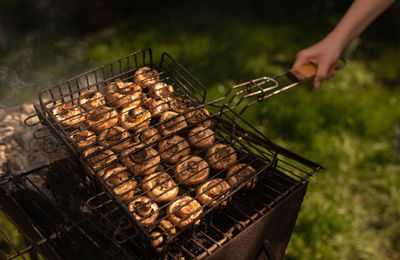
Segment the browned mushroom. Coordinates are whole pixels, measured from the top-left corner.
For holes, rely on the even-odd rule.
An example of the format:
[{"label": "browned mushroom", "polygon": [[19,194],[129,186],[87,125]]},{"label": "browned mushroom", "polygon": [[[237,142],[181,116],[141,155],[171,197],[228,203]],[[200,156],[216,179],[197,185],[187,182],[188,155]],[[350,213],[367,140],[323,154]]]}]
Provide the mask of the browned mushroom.
[{"label": "browned mushroom", "polygon": [[208,110],[204,108],[193,109],[195,108],[193,107],[191,107],[187,109],[187,110],[191,111],[185,114],[185,116],[186,120],[189,125],[200,125],[204,127],[208,128],[212,127],[212,121],[210,118],[210,114]]},{"label": "browned mushroom", "polygon": [[164,249],[164,244],[163,246],[164,241],[164,237],[163,237],[161,232],[157,231],[154,231],[150,233],[151,244],[153,248],[154,248],[157,253],[161,253]]},{"label": "browned mushroom", "polygon": [[[129,132],[123,128],[118,126],[114,126],[112,127],[107,129],[99,133],[98,138],[99,144],[105,147],[112,145],[110,149],[116,152],[121,151],[131,146],[130,140],[128,139],[130,136]],[[122,139],[126,139],[126,140],[121,142]]]},{"label": "browned mushroom", "polygon": [[77,130],[71,134],[70,138],[71,138],[73,142],[77,145],[78,148],[86,148],[93,145],[97,142],[97,136],[91,131],[84,129],[86,130]]},{"label": "browned mushroom", "polygon": [[192,186],[197,185],[203,182],[208,178],[210,169],[206,161],[201,158],[197,156],[187,156],[182,158],[179,164],[174,168],[175,180],[185,186]]},{"label": "browned mushroom", "polygon": [[202,126],[199,126],[189,131],[188,135],[188,139],[191,145],[198,149],[201,149],[209,147],[213,145],[215,140],[214,132],[210,129]]},{"label": "browned mushroom", "polygon": [[175,182],[173,180],[167,173],[163,172],[155,172],[155,173],[148,175],[142,179],[142,188],[144,192],[146,192],[148,197],[157,202],[160,203],[173,200],[178,195],[179,189]]},{"label": "browned mushroom", "polygon": [[[89,173],[94,174],[93,170],[98,173],[99,176],[103,176],[105,172],[105,167],[112,162],[117,160],[117,156],[110,150],[104,150],[104,147],[100,146],[95,146],[88,148],[82,152],[85,160],[86,159],[89,164],[93,169],[89,168]],[[91,155],[95,153],[97,153],[95,155],[91,156]]]},{"label": "browned mushroom", "polygon": [[186,156],[189,155],[190,151],[189,143],[183,138],[179,136],[175,135],[170,138],[162,140],[158,143],[158,151],[160,155],[161,159],[167,163],[174,164],[178,162],[181,158]]},{"label": "browned mushroom", "polygon": [[217,170],[221,170],[226,169],[237,162],[237,156],[235,150],[231,146],[224,144],[218,143],[220,144],[216,144],[206,150],[206,159],[209,164],[213,169]]},{"label": "browned mushroom", "polygon": [[103,177],[106,181],[106,182],[113,190],[116,195],[120,197],[121,200],[126,201],[132,199],[135,193],[135,190],[137,183],[136,179],[130,178],[126,168],[121,166],[116,166],[105,171],[105,173]]},{"label": "browned mushroom", "polygon": [[126,106],[136,106],[141,104],[141,96],[142,94],[141,87],[131,82],[124,82],[118,79],[117,79],[112,83],[107,86],[105,92],[105,98],[108,103],[109,104],[114,107],[118,107],[122,108]]},{"label": "browned mushroom", "polygon": [[[230,185],[233,186],[240,182],[242,180],[252,175],[255,171],[255,169],[249,165],[248,165],[244,163],[240,163],[234,165],[229,168],[226,174],[227,180]],[[251,181],[247,182],[246,187],[247,188],[254,188],[257,182],[258,177],[256,177]]]},{"label": "browned mushroom", "polygon": [[186,111],[187,107],[185,103],[183,102],[182,98],[178,97],[177,98],[171,99],[168,102],[170,109],[171,110],[178,113],[182,113]]},{"label": "browned mushroom", "polygon": [[90,129],[96,133],[112,127],[117,124],[118,120],[118,114],[116,110],[112,108],[108,107],[100,107],[95,110],[90,110],[92,111],[88,112],[87,118],[85,122],[89,127]]},{"label": "browned mushroom", "polygon": [[167,209],[166,212],[167,215],[172,224],[178,228],[181,229],[190,224],[194,222],[194,225],[199,225],[200,221],[199,217],[203,211],[199,202],[193,198],[189,196],[185,196],[180,198],[179,198],[170,204]]},{"label": "browned mushroom", "polygon": [[90,90],[86,90],[81,93],[79,99],[79,103],[82,107],[88,111],[95,109],[98,107],[104,106],[106,102],[105,101],[104,97],[100,92],[89,89]]},{"label": "browned mushroom", "polygon": [[220,205],[221,206],[226,206],[227,204],[227,191],[230,187],[230,186],[227,182],[220,178],[216,178],[211,180],[210,180],[198,187],[196,191],[196,197],[200,202],[201,203],[207,207],[210,208],[217,204],[218,202],[223,201]]},{"label": "browned mushroom", "polygon": [[159,215],[159,209],[158,205],[149,198],[145,196],[141,196],[139,197],[138,197],[128,204],[128,208],[130,212],[131,211],[137,221],[138,220],[144,227],[148,227],[150,226],[155,222]]},{"label": "browned mushroom", "polygon": [[140,128],[142,128],[146,127],[150,125],[151,115],[151,113],[147,110],[140,106],[127,106],[121,110],[119,117],[119,125],[125,129],[134,131]]},{"label": "browned mushroom", "polygon": [[179,115],[178,113],[171,111],[167,111],[163,113],[162,113],[159,120],[160,124],[159,129],[162,135],[165,136],[179,132],[181,130],[187,126],[187,124],[184,117]]},{"label": "browned mushroom", "polygon": [[134,139],[136,143],[148,144],[153,143],[160,139],[161,137],[158,130],[156,128],[150,127],[152,128],[142,128],[137,130],[134,136]]},{"label": "browned mushroom", "polygon": [[151,174],[155,172],[160,162],[160,157],[157,152],[157,151],[150,147],[144,148],[144,145],[141,144],[134,146],[125,150],[121,152],[121,160],[122,164],[128,168],[130,172],[136,176],[139,175],[147,175]]},{"label": "browned mushroom", "polygon": [[61,126],[62,127],[67,129],[67,130],[79,128],[83,123],[85,121],[86,115],[85,111],[80,107],[75,106],[69,103],[55,103],[53,110],[52,108],[52,113],[54,116],[56,120]]},{"label": "browned mushroom", "polygon": [[175,228],[170,221],[166,220],[163,219],[152,232],[150,235],[151,239],[151,243],[152,245],[155,249],[157,253],[161,253],[164,249],[165,243],[168,243],[168,239],[170,239],[176,234],[176,230]]},{"label": "browned mushroom", "polygon": [[174,90],[172,86],[164,82],[159,82],[155,84],[149,86],[149,94],[152,98],[157,99],[168,99],[172,97]]},{"label": "browned mushroom", "polygon": [[148,98],[144,103],[145,103],[145,105],[150,111],[153,117],[157,117],[161,115],[161,114],[169,109],[169,104],[168,106],[167,100],[157,100],[152,98]]},{"label": "browned mushroom", "polygon": [[157,83],[160,79],[159,77],[159,73],[155,70],[153,70],[150,68],[146,66],[138,69],[134,74],[134,82],[142,87],[146,87]]}]

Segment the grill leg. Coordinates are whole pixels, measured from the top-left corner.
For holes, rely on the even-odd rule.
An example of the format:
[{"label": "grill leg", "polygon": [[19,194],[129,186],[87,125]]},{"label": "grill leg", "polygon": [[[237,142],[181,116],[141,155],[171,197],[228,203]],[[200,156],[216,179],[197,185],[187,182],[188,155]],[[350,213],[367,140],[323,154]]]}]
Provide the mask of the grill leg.
[{"label": "grill leg", "polygon": [[268,240],[264,240],[262,244],[262,249],[257,259],[258,260],[276,260],[275,256],[273,252],[273,249],[271,245]]},{"label": "grill leg", "polygon": [[[283,259],[285,251],[294,227],[307,187],[308,183],[305,183],[299,187],[295,191],[282,201],[271,211],[262,217],[239,234],[221,248],[215,251],[215,253],[207,258],[207,260],[219,260],[224,259],[247,260],[251,259],[256,260],[279,260]],[[266,253],[263,248],[268,248]],[[268,243],[263,242],[268,240]]]}]

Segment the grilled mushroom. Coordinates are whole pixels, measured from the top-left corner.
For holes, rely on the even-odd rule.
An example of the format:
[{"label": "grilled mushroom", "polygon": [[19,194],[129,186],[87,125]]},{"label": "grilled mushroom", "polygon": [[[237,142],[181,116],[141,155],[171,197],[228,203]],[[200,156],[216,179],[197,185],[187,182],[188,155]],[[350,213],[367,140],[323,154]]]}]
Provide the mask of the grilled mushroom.
[{"label": "grilled mushroom", "polygon": [[147,144],[155,142],[161,138],[161,136],[156,128],[141,128],[143,129],[138,129],[135,134],[134,137],[135,142],[138,143]]},{"label": "grilled mushroom", "polygon": [[167,240],[173,237],[172,236],[176,234],[176,230],[175,228],[170,221],[166,220],[163,219],[152,232],[150,236],[152,240],[151,241],[152,246],[154,247],[157,253],[161,253],[164,249],[165,243],[169,241]]},{"label": "grilled mushroom", "polygon": [[158,205],[154,202],[151,201],[151,199],[145,196],[142,196],[138,197],[128,204],[128,208],[133,214],[136,220],[138,220],[143,226],[148,227],[152,225],[158,217],[159,215],[159,209]]},{"label": "grilled mushroom", "polygon": [[79,103],[82,107],[88,111],[95,109],[98,107],[104,106],[106,102],[105,101],[104,97],[100,92],[92,90],[88,89],[90,90],[86,90],[81,93],[79,99]]},{"label": "grilled mushroom", "polygon": [[199,126],[189,131],[188,135],[188,139],[191,145],[198,149],[201,149],[212,146],[214,144],[215,138],[214,133],[211,129],[203,127],[204,126]]},{"label": "grilled mushroom", "polygon": [[134,82],[142,87],[146,87],[157,83],[160,79],[159,78],[159,73],[155,70],[150,69],[152,68],[146,67],[141,67],[135,72],[134,77]]},{"label": "grilled mushroom", "polygon": [[182,98],[178,97],[177,98],[169,100],[168,105],[169,103],[170,110],[175,111],[173,112],[181,113],[185,112],[187,108],[185,104],[183,102]]},{"label": "grilled mushroom", "polygon": [[209,148],[206,152],[206,159],[209,164],[213,169],[218,170],[222,170],[227,168],[236,163],[237,160],[237,156],[235,150],[231,146],[224,144],[218,143],[220,144],[216,144]]},{"label": "grilled mushroom", "polygon": [[197,156],[187,156],[182,158],[179,164],[174,168],[175,180],[185,186],[192,186],[197,185],[203,182],[208,178],[210,169],[206,161],[201,158]]},{"label": "grilled mushroom", "polygon": [[165,136],[178,132],[187,126],[187,124],[184,117],[179,115],[178,113],[171,111],[167,111],[163,113],[162,113],[159,120],[160,124],[159,129],[162,135]]},{"label": "grilled mushroom", "polygon": [[179,136],[175,135],[170,138],[166,139],[163,140],[158,143],[158,151],[162,160],[168,163],[173,164],[177,163],[181,158],[186,156],[189,155],[190,151],[189,143],[183,138]]},{"label": "grilled mushroom", "polygon": [[149,197],[156,202],[160,203],[168,201],[175,199],[179,191],[179,189],[177,185],[167,173],[163,172],[156,172],[146,176],[142,181],[142,189],[146,192],[148,197]]},{"label": "grilled mushroom", "polygon": [[52,113],[55,117],[56,121],[61,124],[61,127],[68,129],[76,129],[80,127],[83,123],[85,121],[86,115],[85,111],[80,107],[77,107],[69,103],[55,103],[53,110],[52,108]]},{"label": "grilled mushroom", "polygon": [[[130,140],[125,138],[131,137],[128,131],[121,127],[117,126],[113,126],[112,128],[109,128],[99,133],[98,138],[100,146],[101,145],[105,147],[108,146],[112,145],[110,149],[116,152],[121,151],[125,149],[131,145]],[[126,139],[125,141],[121,142],[122,139]]]},{"label": "grilled mushroom", "polygon": [[116,110],[112,108],[108,107],[100,107],[95,110],[90,110],[92,111],[88,112],[87,119],[85,122],[89,127],[90,129],[96,133],[112,127],[117,124],[118,120],[118,114]]},{"label": "grilled mushroom", "polygon": [[169,104],[168,106],[167,100],[157,100],[152,98],[148,98],[145,102],[145,106],[149,109],[153,117],[157,117],[161,115],[161,114],[169,109]]},{"label": "grilled mushroom", "polygon": [[136,106],[141,104],[141,93],[142,95],[141,87],[131,82],[124,82],[119,79],[114,80],[116,81],[107,86],[105,92],[105,98],[108,103],[109,104],[114,107]]},{"label": "grilled mushroom", "polygon": [[[110,150],[104,150],[104,147],[100,146],[93,146],[83,151],[83,155],[93,169],[97,172],[99,176],[103,176],[105,172],[106,169],[98,169],[112,162],[117,160],[117,156]],[[93,170],[90,167],[89,172],[89,173],[94,174]],[[94,153],[99,153],[92,156],[90,156]]]},{"label": "grilled mushroom", "polygon": [[93,145],[97,142],[97,136],[91,131],[84,129],[86,130],[77,130],[71,134],[70,138],[74,141],[78,148],[86,148]]},{"label": "grilled mushroom", "polygon": [[164,249],[164,244],[163,246],[164,240],[164,239],[162,235],[163,234],[158,231],[154,231],[150,233],[151,244],[153,248],[154,248],[157,253],[161,253]]},{"label": "grilled mushroom", "polygon": [[110,169],[106,170],[104,175],[103,177],[108,185],[112,188],[113,188],[114,193],[118,196],[120,196],[120,200],[127,201],[133,198],[135,192],[136,184],[137,186],[137,181],[131,178],[129,178],[129,175],[126,168],[121,166],[117,166]]},{"label": "grilled mushroom", "polygon": [[[245,178],[250,176],[251,175],[255,172],[255,169],[249,165],[248,165],[244,163],[240,163],[234,165],[229,168],[226,174],[227,180],[230,185],[233,186]],[[257,182],[258,177],[255,177],[254,179],[246,184],[246,188],[254,188]]]},{"label": "grilled mushroom", "polygon": [[125,129],[134,131],[140,128],[142,128],[146,127],[150,125],[151,115],[149,111],[140,106],[127,106],[121,110],[121,112],[119,116],[119,124]]},{"label": "grilled mushroom", "polygon": [[137,145],[125,150],[121,152],[121,160],[122,164],[128,168],[130,172],[136,176],[139,175],[147,175],[151,174],[155,172],[160,162],[160,157],[157,152],[157,151],[150,147],[144,148],[142,144]]},{"label": "grilled mushroom", "polygon": [[157,99],[168,99],[172,97],[174,90],[172,86],[164,82],[159,82],[155,84],[149,86],[149,94],[152,98]]},{"label": "grilled mushroom", "polygon": [[196,193],[196,197],[200,202],[201,203],[207,207],[210,208],[217,204],[218,202],[223,201],[220,206],[226,206],[227,202],[226,198],[227,196],[227,191],[230,187],[230,186],[227,182],[220,178],[216,178],[208,181],[197,188]]},{"label": "grilled mushroom", "polygon": [[196,220],[201,214],[203,210],[199,202],[193,198],[189,196],[185,196],[180,198],[179,198],[170,204],[167,209],[166,212],[167,215],[172,224],[178,228],[181,229],[190,224],[194,221],[194,225],[200,225],[200,219]]},{"label": "grilled mushroom", "polygon": [[200,125],[204,127],[208,128],[212,127],[212,122],[210,118],[210,114],[208,110],[204,108],[201,108],[193,110],[191,110],[195,108],[191,107],[187,109],[187,110],[191,111],[185,114],[185,116],[186,120],[189,125]]}]

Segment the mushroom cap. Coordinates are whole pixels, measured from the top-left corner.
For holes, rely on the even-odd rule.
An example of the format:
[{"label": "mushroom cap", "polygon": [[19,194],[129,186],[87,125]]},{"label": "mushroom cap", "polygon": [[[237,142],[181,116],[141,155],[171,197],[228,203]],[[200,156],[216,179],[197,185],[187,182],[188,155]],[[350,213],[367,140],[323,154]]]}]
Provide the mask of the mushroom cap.
[{"label": "mushroom cap", "polygon": [[231,187],[230,186],[227,182],[220,178],[215,178],[204,183],[199,187],[197,188],[196,193],[196,198],[204,205],[208,208],[210,208],[217,204],[220,201],[224,200],[221,205],[224,206],[227,204],[227,198],[228,194],[227,190]]},{"label": "mushroom cap", "polygon": [[178,194],[179,190],[178,186],[168,174],[164,172],[155,172],[155,173],[148,175],[142,179],[142,189],[146,192],[148,197],[159,203],[174,200]]},{"label": "mushroom cap", "polygon": [[158,143],[158,151],[160,155],[161,159],[167,163],[174,164],[176,163],[182,158],[189,155],[190,151],[190,146],[188,142],[183,138],[179,136],[175,135],[170,138],[162,140]]},{"label": "mushroom cap", "polygon": [[207,149],[206,154],[206,159],[210,166],[211,167],[216,170],[222,170],[226,169],[237,162],[237,156],[235,151],[234,148],[228,145],[220,143],[218,143]]},{"label": "mushroom cap", "polygon": [[194,225],[198,225],[201,221],[196,219],[202,214],[203,210],[200,203],[192,197],[188,196],[184,196],[177,199],[168,206],[166,213],[170,222],[175,226],[180,229],[181,229],[195,221]]},{"label": "mushroom cap", "polygon": [[200,157],[194,156],[189,155],[182,158],[180,162],[176,166],[174,169],[175,178],[179,184],[186,186],[192,186],[197,185],[205,181],[209,177],[210,169],[208,163]]}]

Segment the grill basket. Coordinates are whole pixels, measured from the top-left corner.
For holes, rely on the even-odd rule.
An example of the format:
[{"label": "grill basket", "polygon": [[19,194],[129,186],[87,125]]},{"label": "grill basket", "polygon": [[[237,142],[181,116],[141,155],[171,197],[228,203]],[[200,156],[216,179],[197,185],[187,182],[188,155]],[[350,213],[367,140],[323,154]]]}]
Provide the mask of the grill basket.
[{"label": "grill basket", "polygon": [[[145,256],[149,254],[164,255],[173,259],[180,255],[202,258],[210,254],[252,223],[269,212],[281,202],[306,183],[308,178],[322,167],[275,144],[242,118],[242,114],[247,107],[262,100],[298,84],[298,82],[281,86],[277,80],[283,80],[283,75],[273,78],[262,78],[234,86],[223,97],[208,101],[206,88],[168,54],[163,53],[159,67],[153,63],[151,49],[145,49],[131,54],[116,61],[96,68],[53,87],[41,91],[39,97],[40,106],[35,106],[39,122],[32,123],[34,115],[25,122],[29,125],[36,125],[40,122],[44,126],[36,132],[35,137],[43,139],[50,138],[42,133],[51,132],[70,154],[69,164],[73,164],[74,172],[79,174],[79,186],[87,192],[82,199],[91,215],[90,220],[103,239],[111,242],[116,249],[106,253],[111,256],[122,255],[126,257]],[[84,91],[91,90],[102,93],[106,98],[115,94],[107,92],[107,88],[116,82],[124,82],[123,90],[132,87],[137,70],[145,66],[158,71],[159,82],[163,82],[173,87],[173,96],[158,103],[155,108],[167,105],[171,108],[175,104],[178,113],[162,122],[159,116],[152,116],[140,122],[144,127],[136,126],[124,128],[131,135],[114,140],[116,133],[109,135],[114,142],[88,154],[72,136],[77,131],[93,130],[97,137],[111,128],[106,126],[99,130],[92,126],[101,125],[111,119],[103,117],[110,111],[96,112],[96,115],[86,115],[85,123],[64,124],[81,116],[76,114],[66,119],[59,119],[54,111],[64,104],[70,104],[67,112],[81,107],[80,100]],[[196,148],[196,143],[190,143],[190,156],[197,156],[208,162],[209,176],[207,180],[214,179],[215,183],[206,187],[201,193],[196,190],[205,182],[189,186],[185,185],[185,181],[199,174],[202,169],[195,171],[185,180],[177,180],[178,173],[174,171],[183,160],[173,163],[165,161],[188,148],[179,148],[173,151],[171,155],[140,171],[131,171],[134,167],[123,163],[124,159],[134,157],[140,161],[145,157],[145,161],[152,160],[161,153],[149,156],[148,148],[160,149],[160,143],[178,135],[186,139],[190,130],[209,122],[215,138],[215,144],[223,144],[233,148],[233,152],[221,152],[218,159],[222,161],[235,153],[237,158],[235,164],[244,163],[255,170],[219,193],[211,195],[211,201],[205,202],[168,228],[160,229],[161,220],[169,220],[171,215],[180,214],[203,194],[218,189],[230,179],[227,175],[227,168],[217,169],[209,160],[213,153],[208,152],[208,148]],[[169,210],[170,205],[176,200],[160,202],[157,209],[152,208],[151,214],[160,215],[153,223],[144,225],[143,219],[153,215],[142,214],[141,220],[133,213],[149,210],[148,205],[164,194],[150,198],[150,202],[140,204],[133,210],[129,206],[136,198],[149,194],[142,186],[152,180],[144,180],[143,171],[154,168],[156,173],[165,172],[175,181],[171,189],[177,187],[179,191],[177,197],[191,196],[191,200],[182,203],[175,209]],[[159,139],[139,146],[133,141],[150,128],[161,129],[169,129],[184,121],[188,121],[193,117],[195,122],[168,133],[164,133]],[[126,172],[128,177],[111,186],[109,181],[113,176],[105,178],[103,174],[116,164],[126,165],[127,169],[116,171],[115,176]],[[125,103],[140,101],[142,105],[147,101],[143,97],[153,96],[152,83],[141,89],[144,94]],[[92,231],[79,229],[91,243],[100,248],[104,247],[92,237]],[[138,184],[118,195],[116,189],[132,180]],[[127,147],[113,153],[104,152],[124,143],[130,143]],[[120,116],[126,104],[112,107]],[[146,109],[135,115],[141,118],[146,113]],[[193,217],[190,223],[182,227],[180,224]],[[160,246],[153,243],[160,238],[164,238]],[[241,103],[244,99],[254,97],[253,101]],[[73,220],[71,226],[82,227]],[[231,174],[239,176],[240,170],[236,170]],[[136,146],[128,153],[123,153],[132,146]],[[175,148],[184,141],[180,140],[171,150]],[[157,185],[162,185],[168,181],[164,179]],[[135,196],[126,196],[134,190]],[[88,125],[88,120],[96,121]],[[207,241],[199,244],[198,240]],[[188,247],[187,243],[196,244]]]}]

